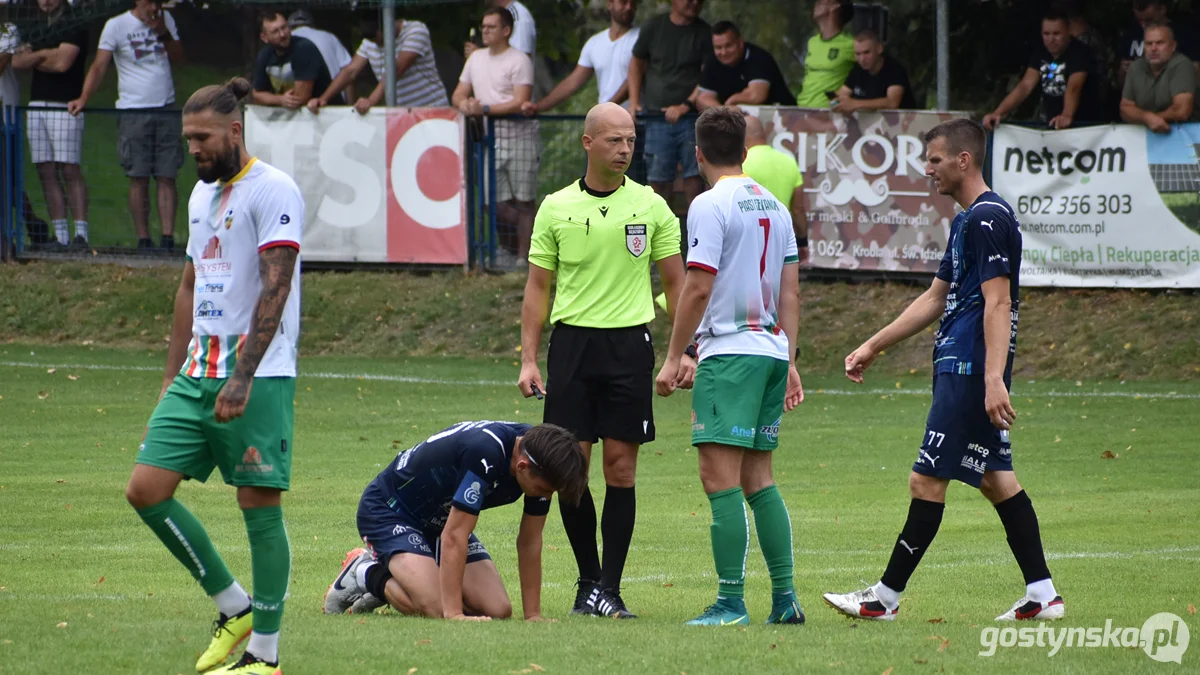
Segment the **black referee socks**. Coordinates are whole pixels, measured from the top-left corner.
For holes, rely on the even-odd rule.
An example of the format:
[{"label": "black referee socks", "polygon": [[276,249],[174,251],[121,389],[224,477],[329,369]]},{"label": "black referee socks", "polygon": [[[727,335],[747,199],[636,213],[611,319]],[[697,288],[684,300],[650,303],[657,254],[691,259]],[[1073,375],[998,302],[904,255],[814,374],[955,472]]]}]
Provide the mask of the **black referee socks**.
[{"label": "black referee socks", "polygon": [[914,498],[911,502],[907,520],[897,540],[881,581],[884,585],[898,593],[906,588],[907,583],[937,533],[941,523],[945,507],[944,503],[928,501]]},{"label": "black referee socks", "polygon": [[600,580],[600,589],[614,590],[619,588],[634,529],[636,516],[636,502],[635,487],[616,487],[607,485],[601,527],[604,545],[603,571]]},{"label": "black referee socks", "polygon": [[1012,497],[994,506],[1006,532],[1007,540],[1027,584],[1051,578],[1045,558],[1040,533],[1039,523],[1032,503],[1026,492],[1023,490]]},{"label": "black referee socks", "polygon": [[592,581],[599,581],[601,574],[601,568],[596,538],[597,518],[595,506],[590,490],[585,488],[578,506],[570,506],[563,500],[559,500],[560,513],[564,527],[576,559],[580,578]]}]

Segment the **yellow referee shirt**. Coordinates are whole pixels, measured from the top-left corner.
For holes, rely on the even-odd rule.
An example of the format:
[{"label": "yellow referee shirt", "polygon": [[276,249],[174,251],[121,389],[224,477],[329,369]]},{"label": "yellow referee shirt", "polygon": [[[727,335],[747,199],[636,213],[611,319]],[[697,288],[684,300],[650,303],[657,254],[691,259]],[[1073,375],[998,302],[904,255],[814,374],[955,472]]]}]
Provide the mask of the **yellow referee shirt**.
[{"label": "yellow referee shirt", "polygon": [[626,178],[620,187],[612,193],[596,193],[588,188],[582,179],[544,198],[536,216],[529,257],[531,264],[557,273],[555,298],[550,322],[593,328],[623,328],[649,323],[654,317],[650,271],[650,264],[680,253],[680,230],[677,218],[663,199],[651,189]]}]

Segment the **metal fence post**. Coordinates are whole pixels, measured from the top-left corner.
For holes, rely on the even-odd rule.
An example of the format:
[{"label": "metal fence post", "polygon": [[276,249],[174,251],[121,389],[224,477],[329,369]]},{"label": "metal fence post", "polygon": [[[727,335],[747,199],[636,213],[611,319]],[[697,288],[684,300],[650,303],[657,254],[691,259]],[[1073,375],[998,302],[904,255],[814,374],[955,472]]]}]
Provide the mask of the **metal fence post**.
[{"label": "metal fence post", "polygon": [[486,168],[486,183],[485,192],[488,209],[488,238],[489,264],[494,266],[496,262],[498,236],[496,196],[495,135],[495,118],[487,117],[486,122],[485,148],[487,153]]},{"label": "metal fence post", "polygon": [[935,29],[936,33],[937,77],[937,109],[943,111],[950,110],[949,33],[949,0],[937,0]]},{"label": "metal fence post", "polygon": [[395,11],[394,0],[385,0],[382,9],[382,22],[384,38],[385,88],[385,105],[389,107],[396,107],[396,62],[395,46],[396,42],[395,27]]},{"label": "metal fence post", "polygon": [[23,141],[24,135],[22,131],[25,109],[14,107],[12,111],[12,123],[9,127],[11,135],[9,146],[10,166],[12,170],[12,192],[15,202],[19,205],[14,210],[14,234],[17,253],[22,253],[24,249],[25,214],[24,203],[25,190],[24,185],[24,162]]}]

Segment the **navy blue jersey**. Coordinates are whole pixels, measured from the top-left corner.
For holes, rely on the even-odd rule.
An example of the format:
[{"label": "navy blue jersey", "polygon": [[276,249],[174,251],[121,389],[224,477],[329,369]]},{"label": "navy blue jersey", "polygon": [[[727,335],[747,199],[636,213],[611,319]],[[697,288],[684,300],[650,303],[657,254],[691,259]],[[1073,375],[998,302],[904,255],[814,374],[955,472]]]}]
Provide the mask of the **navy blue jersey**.
[{"label": "navy blue jersey", "polygon": [[[530,429],[529,425],[506,422],[477,421],[460,423],[444,430],[402,453],[374,479],[373,485],[382,492],[389,507],[409,518],[430,536],[436,536],[443,530],[452,506],[475,516],[485,509],[511,504],[523,495],[520,485],[510,471],[510,463],[517,438]],[[550,501],[544,498],[526,498],[524,512],[541,516],[548,514]]]},{"label": "navy blue jersey", "polygon": [[1011,306],[1011,324],[1008,356],[1004,372],[1004,382],[1010,383],[1017,336],[1022,236],[1013,209],[996,193],[989,191],[982,194],[969,208],[957,215],[952,224],[947,249],[936,276],[950,284],[943,316],[936,336],[933,359],[935,373],[983,374],[986,354],[984,331],[984,300],[981,290],[983,282],[1006,275],[1009,279]]}]

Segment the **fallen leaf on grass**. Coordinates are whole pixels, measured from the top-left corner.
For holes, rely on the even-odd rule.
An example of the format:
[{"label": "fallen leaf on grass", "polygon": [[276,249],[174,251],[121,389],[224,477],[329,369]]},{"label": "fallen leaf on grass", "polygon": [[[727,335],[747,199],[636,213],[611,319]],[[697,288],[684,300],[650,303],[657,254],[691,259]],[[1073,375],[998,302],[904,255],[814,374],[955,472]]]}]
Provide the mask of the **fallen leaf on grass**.
[{"label": "fallen leaf on grass", "polygon": [[63,479],[57,479],[54,481],[58,484],[62,484],[65,483],[65,480]]},{"label": "fallen leaf on grass", "polygon": [[50,395],[49,392],[43,391],[39,391],[37,395],[38,400],[43,400],[47,399]]},{"label": "fallen leaf on grass", "polygon": [[534,670],[538,672],[545,672],[545,669],[539,665],[535,663],[530,663],[530,667]]},{"label": "fallen leaf on grass", "polygon": [[914,664],[921,665],[927,664],[928,662],[927,660],[923,659],[918,659],[914,658]]},{"label": "fallen leaf on grass", "polygon": [[1061,442],[1061,437],[1060,437],[1056,435],[1055,438],[1054,442],[1057,443]]},{"label": "fallen leaf on grass", "polygon": [[1189,603],[1187,607],[1189,614],[1194,615],[1198,612],[1194,604]]},{"label": "fallen leaf on grass", "polygon": [[1119,457],[1119,453],[1114,453],[1111,451],[1107,450],[1100,454],[1100,459],[1115,459]]},{"label": "fallen leaf on grass", "polygon": [[[672,583],[664,583],[663,586],[665,588],[670,588],[674,586],[674,584]],[[1194,610],[1193,613],[1195,613]]]},{"label": "fallen leaf on grass", "polygon": [[14,643],[11,640],[5,639],[2,642],[2,644],[6,645],[10,645]]},{"label": "fallen leaf on grass", "polygon": [[951,641],[949,639],[945,639],[940,644],[937,651],[940,653],[945,651]]},{"label": "fallen leaf on grass", "polygon": [[65,628],[68,626],[67,622],[60,622],[57,624],[57,628],[61,628],[59,629]]},{"label": "fallen leaf on grass", "polygon": [[407,675],[412,675],[418,671],[418,667],[412,667],[407,671]]},{"label": "fallen leaf on grass", "polygon": [[358,625],[364,625],[366,624],[366,620],[364,619],[360,619],[355,623]]},{"label": "fallen leaf on grass", "polygon": [[72,507],[71,508],[71,504],[67,503],[69,504],[66,504],[66,510],[70,511]]},{"label": "fallen leaf on grass", "polygon": [[894,669],[894,667],[889,667],[884,671],[883,671],[882,675],[891,675]]},{"label": "fallen leaf on grass", "polygon": [[771,644],[770,646],[769,644],[769,649],[773,649],[772,650],[777,648],[777,644]]},{"label": "fallen leaf on grass", "polygon": [[96,585],[100,585],[101,584],[105,581],[105,576],[102,575],[98,580],[96,583]]},{"label": "fallen leaf on grass", "polygon": [[48,375],[49,374],[53,374],[56,373],[56,368],[51,368],[47,370]]},{"label": "fallen leaf on grass", "polygon": [[556,546],[548,544],[547,548],[552,551],[556,551],[560,550],[560,548]]},{"label": "fallen leaf on grass", "polygon": [[67,375],[68,379],[72,381],[77,381],[80,377],[76,375]]},{"label": "fallen leaf on grass", "polygon": [[935,618],[928,620],[928,623],[934,624],[938,624],[943,623],[944,619],[939,617],[940,618]]},{"label": "fallen leaf on grass", "polygon": [[433,643],[431,639],[422,639],[422,640],[415,641],[414,646],[419,646],[429,644]]}]

